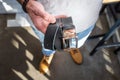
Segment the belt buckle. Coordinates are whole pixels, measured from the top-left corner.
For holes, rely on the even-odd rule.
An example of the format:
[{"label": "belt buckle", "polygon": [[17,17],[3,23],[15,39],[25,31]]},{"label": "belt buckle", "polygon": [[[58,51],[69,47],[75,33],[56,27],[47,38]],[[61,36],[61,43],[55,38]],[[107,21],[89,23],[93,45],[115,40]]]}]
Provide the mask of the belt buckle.
[{"label": "belt buckle", "polygon": [[[62,37],[63,45],[63,49],[77,48],[78,46],[78,36],[77,38],[76,32],[69,32],[69,30],[63,30],[63,39]],[[75,41],[75,45],[72,45],[72,41]],[[75,29],[74,28],[74,30],[75,30]]]}]

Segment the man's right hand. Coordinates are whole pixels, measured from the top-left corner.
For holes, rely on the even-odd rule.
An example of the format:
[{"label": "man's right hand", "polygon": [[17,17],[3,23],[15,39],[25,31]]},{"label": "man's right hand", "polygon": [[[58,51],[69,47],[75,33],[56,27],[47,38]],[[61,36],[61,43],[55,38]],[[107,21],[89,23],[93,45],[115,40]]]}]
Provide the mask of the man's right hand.
[{"label": "man's right hand", "polygon": [[45,33],[47,28],[50,23],[55,23],[56,21],[55,17],[44,10],[44,8],[42,4],[34,0],[29,0],[29,1],[26,6],[26,9],[28,13],[31,18],[33,23],[36,27],[37,29],[44,33]]},{"label": "man's right hand", "polygon": [[41,3],[34,0],[29,0],[29,1],[26,6],[26,9],[28,13],[31,18],[33,23],[36,27],[37,29],[44,33],[46,32],[47,28],[50,23],[55,23],[56,22],[56,18],[66,18],[67,16],[63,14],[55,16],[52,15],[45,11],[45,10],[42,4]]}]

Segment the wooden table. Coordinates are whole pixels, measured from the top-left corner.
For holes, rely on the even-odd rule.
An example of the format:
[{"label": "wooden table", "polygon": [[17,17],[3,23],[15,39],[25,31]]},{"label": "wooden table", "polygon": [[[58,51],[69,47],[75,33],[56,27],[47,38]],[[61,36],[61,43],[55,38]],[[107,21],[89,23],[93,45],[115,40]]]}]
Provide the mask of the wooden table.
[{"label": "wooden table", "polygon": [[15,19],[15,17],[16,13],[11,11],[11,12],[6,11],[5,7],[3,5],[1,1],[0,3],[0,33],[1,31],[2,33],[3,29],[4,31],[7,26],[7,20],[10,19]]},{"label": "wooden table", "polygon": [[103,3],[111,3],[116,2],[120,2],[120,0],[103,0]]}]

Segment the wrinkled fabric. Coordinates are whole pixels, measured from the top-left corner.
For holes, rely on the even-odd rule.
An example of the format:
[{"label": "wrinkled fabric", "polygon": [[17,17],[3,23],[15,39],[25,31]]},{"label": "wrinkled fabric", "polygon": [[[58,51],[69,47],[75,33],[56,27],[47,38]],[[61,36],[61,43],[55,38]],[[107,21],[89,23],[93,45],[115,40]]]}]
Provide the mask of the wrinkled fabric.
[{"label": "wrinkled fabric", "polygon": [[59,15],[63,14],[64,15],[71,16],[73,20],[73,23],[76,27],[76,31],[77,33],[83,31],[87,29],[97,21],[99,14],[99,12],[101,8],[102,4],[102,0],[37,0],[40,1],[42,3],[45,8],[46,11],[53,15]]}]

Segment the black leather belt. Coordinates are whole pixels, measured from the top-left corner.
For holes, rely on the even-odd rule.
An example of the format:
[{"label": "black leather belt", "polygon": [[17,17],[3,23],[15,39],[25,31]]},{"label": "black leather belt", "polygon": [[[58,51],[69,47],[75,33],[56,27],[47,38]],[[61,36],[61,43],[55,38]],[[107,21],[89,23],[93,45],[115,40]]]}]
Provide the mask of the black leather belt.
[{"label": "black leather belt", "polygon": [[49,25],[46,31],[44,41],[44,47],[47,49],[55,50],[58,49],[56,50],[66,49],[71,47],[70,45],[70,43],[71,45],[73,38],[76,43],[76,46],[74,47],[77,47],[77,43],[78,43],[76,32],[72,33],[74,32],[69,32],[69,30],[75,30],[75,26],[73,25],[72,18],[70,17],[66,18],[61,18],[56,20],[56,23],[52,24]]}]

